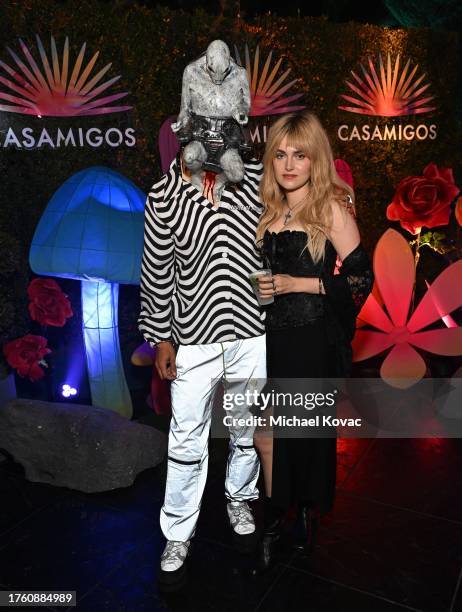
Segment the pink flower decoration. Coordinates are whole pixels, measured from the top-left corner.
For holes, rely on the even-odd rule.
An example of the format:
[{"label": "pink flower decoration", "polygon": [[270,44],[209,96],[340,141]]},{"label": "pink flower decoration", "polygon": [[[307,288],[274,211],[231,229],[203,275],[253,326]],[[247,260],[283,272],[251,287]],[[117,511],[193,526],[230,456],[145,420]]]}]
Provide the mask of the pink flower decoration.
[{"label": "pink flower decoration", "polygon": [[354,187],[353,178],[351,168],[347,162],[340,158],[336,158],[334,162],[335,169],[340,178],[346,182],[352,188]]},{"label": "pink flower decoration", "polygon": [[364,323],[373,326],[377,331],[357,330],[352,344],[353,350],[353,361],[362,361],[393,347],[382,364],[380,372],[382,378],[391,385],[400,388],[406,388],[419,381],[426,373],[426,363],[414,347],[439,355],[454,356],[462,354],[462,328],[458,326],[423,331],[426,327],[448,315],[462,305],[462,259],[449,266],[437,277],[413,312],[409,313],[415,279],[415,265],[413,253],[406,240],[396,230],[388,229],[380,239],[375,249],[373,263],[376,284],[384,303],[384,309],[371,292],[358,316]]},{"label": "pink flower decoration", "polygon": [[[340,178],[344,181],[352,188],[354,187],[352,172],[350,167],[348,163],[342,159],[339,158],[334,160],[334,166],[337,173]],[[334,275],[339,274],[342,263],[341,259],[337,255],[336,263],[334,271]],[[356,217],[355,211],[351,210],[352,214]]]}]

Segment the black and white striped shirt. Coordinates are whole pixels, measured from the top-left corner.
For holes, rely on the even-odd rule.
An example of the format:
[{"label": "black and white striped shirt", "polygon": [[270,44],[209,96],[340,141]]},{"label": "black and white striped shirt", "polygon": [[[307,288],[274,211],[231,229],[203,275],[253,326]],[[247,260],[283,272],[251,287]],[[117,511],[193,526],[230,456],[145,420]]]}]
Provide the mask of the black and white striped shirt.
[{"label": "black and white striped shirt", "polygon": [[138,322],[144,338],[151,344],[171,338],[178,344],[203,344],[254,337],[264,333],[264,313],[258,303],[249,280],[249,274],[262,267],[255,245],[256,228],[262,209],[258,194],[263,165],[255,160],[245,165],[245,179],[237,186],[225,185],[218,209],[193,186],[182,178],[179,158],[173,161],[167,174],[151,188],[146,202],[144,244],[141,274],[141,311]]}]

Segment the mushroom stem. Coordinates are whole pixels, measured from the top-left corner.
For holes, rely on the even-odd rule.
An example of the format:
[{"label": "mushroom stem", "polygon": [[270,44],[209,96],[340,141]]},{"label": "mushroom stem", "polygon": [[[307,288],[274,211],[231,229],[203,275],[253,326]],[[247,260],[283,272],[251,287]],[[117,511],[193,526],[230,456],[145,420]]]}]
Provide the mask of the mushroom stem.
[{"label": "mushroom stem", "polygon": [[83,330],[87,367],[93,405],[112,410],[130,419],[133,413],[131,399],[125,377],[120,350],[117,319],[118,315],[118,302],[119,284],[94,281],[82,281],[81,286]]}]

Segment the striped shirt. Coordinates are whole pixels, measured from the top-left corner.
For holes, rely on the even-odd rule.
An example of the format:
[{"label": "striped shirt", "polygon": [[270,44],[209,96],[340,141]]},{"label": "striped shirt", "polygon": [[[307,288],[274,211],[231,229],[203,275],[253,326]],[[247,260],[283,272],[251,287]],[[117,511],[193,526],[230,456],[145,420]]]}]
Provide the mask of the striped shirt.
[{"label": "striped shirt", "polygon": [[176,344],[203,344],[254,337],[264,333],[264,313],[257,300],[249,280],[249,274],[262,267],[255,243],[256,229],[262,209],[258,194],[262,165],[255,160],[245,165],[245,177],[239,185],[226,185],[222,193],[220,204],[217,208],[191,184],[183,179],[178,157],[172,163],[168,172],[151,189],[146,202],[144,244],[141,273],[141,310],[138,322],[144,338],[152,344],[172,338]]}]

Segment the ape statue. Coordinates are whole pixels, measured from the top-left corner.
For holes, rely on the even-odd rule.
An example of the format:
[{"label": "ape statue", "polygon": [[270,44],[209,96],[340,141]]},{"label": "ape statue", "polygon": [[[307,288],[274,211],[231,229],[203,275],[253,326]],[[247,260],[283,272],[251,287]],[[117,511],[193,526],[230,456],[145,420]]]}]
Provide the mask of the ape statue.
[{"label": "ape statue", "polygon": [[186,66],[183,74],[181,106],[177,121],[171,126],[183,147],[183,161],[192,174],[192,182],[200,191],[204,190],[205,172],[216,173],[213,195],[214,201],[219,201],[223,187],[227,181],[238,183],[244,178],[244,165],[241,155],[249,152],[250,146],[246,144],[241,125],[247,124],[250,107],[250,92],[246,70],[238,66],[231,57],[228,46],[222,40],[214,40],[208,47],[205,54]]}]

